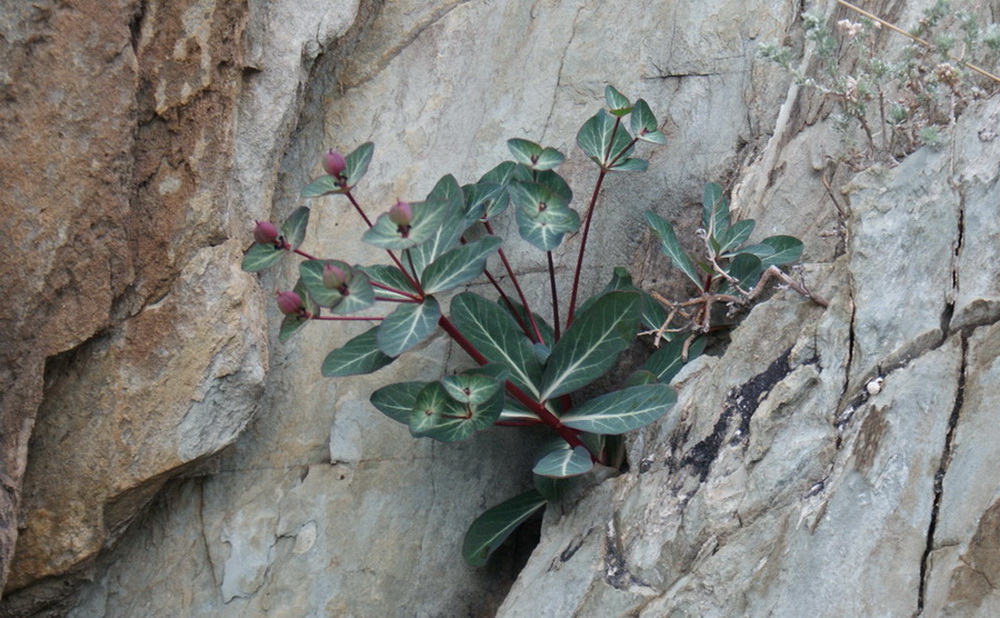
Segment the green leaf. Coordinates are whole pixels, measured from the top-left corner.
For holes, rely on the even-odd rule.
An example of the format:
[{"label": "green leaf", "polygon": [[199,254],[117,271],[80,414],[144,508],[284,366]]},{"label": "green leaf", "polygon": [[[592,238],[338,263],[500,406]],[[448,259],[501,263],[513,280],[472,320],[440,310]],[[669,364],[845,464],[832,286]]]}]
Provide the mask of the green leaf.
[{"label": "green leaf", "polygon": [[650,137],[655,133],[663,136],[658,130],[658,124],[656,119],[648,105],[643,99],[638,99],[635,104],[630,117],[630,126],[633,134],[642,140],[647,141],[656,142],[657,137]]},{"label": "green leaf", "polygon": [[515,138],[507,141],[510,151],[517,162],[535,171],[551,170],[563,162],[565,158],[558,150],[549,147],[543,148],[537,144],[528,140]]},{"label": "green leaf", "polygon": [[577,138],[578,145],[585,153],[606,170],[611,161],[615,161],[626,157],[631,149],[631,139],[623,126],[601,108],[598,113],[587,121],[578,133]]},{"label": "green leaf", "polygon": [[755,226],[755,220],[751,219],[748,219],[735,222],[729,229],[724,242],[718,252],[721,256],[736,250],[739,247],[748,239]]},{"label": "green leaf", "polygon": [[[309,294],[320,306],[333,308],[332,314],[344,315],[365,309],[374,303],[374,291],[367,277],[362,271],[354,269],[347,263],[335,260],[308,260],[300,263],[300,275]],[[343,270],[347,275],[345,285],[348,293],[344,296],[339,289],[327,288],[323,282],[323,272],[326,264],[332,264]]]},{"label": "green leaf", "polygon": [[496,305],[472,293],[467,292],[456,296],[451,303],[451,317],[460,332],[483,356],[492,362],[500,363],[510,371],[510,379],[516,386],[536,397],[539,392],[537,384],[541,375],[541,367],[532,349],[531,342],[521,331],[514,319],[505,311]]},{"label": "green leaf", "polygon": [[607,435],[618,435],[644,426],[658,419],[669,410],[676,401],[676,392],[665,384],[634,386],[598,397],[576,407],[560,418],[563,424],[578,430]]},{"label": "green leaf", "polygon": [[641,301],[640,312],[640,320],[643,329],[648,330],[659,329],[670,315],[664,306],[648,293],[640,290]]},{"label": "green leaf", "polygon": [[505,210],[510,200],[505,186],[495,182],[487,181],[481,181],[475,184],[465,185],[462,188],[465,200],[464,217],[467,221],[474,221],[489,218],[488,213],[493,213],[493,217],[499,211]]},{"label": "green leaf", "polygon": [[[447,175],[439,180],[425,201],[424,208],[436,208],[443,212],[443,216],[436,229],[418,246],[410,251],[415,271],[419,276],[427,266],[445,252],[455,246],[470,223],[464,216],[465,206],[465,198],[464,193],[453,176]],[[416,224],[416,213],[413,220]]]},{"label": "green leaf", "polygon": [[611,114],[615,116],[624,116],[632,111],[631,103],[628,98],[612,86],[608,85],[605,89],[605,96],[606,104]]},{"label": "green leaf", "polygon": [[666,135],[659,130],[655,130],[641,135],[640,134],[639,139],[650,143],[661,144],[666,144],[667,140]]},{"label": "green leaf", "polygon": [[478,375],[474,373],[463,373],[463,374],[447,376],[439,380],[450,397],[461,403],[482,404],[495,396],[504,387],[502,382],[486,375]]},{"label": "green leaf", "polygon": [[566,448],[559,448],[550,452],[539,460],[533,468],[533,474],[546,477],[563,478],[578,476],[590,471],[594,466],[589,452],[584,446],[578,446],[572,449]]},{"label": "green leaf", "polygon": [[532,217],[522,209],[517,209],[516,216],[519,233],[523,239],[542,251],[550,251],[558,247],[566,233],[574,232],[579,229],[580,221],[578,213],[568,208],[559,209],[549,208]]},{"label": "green leaf", "polygon": [[449,396],[446,387],[439,382],[433,382],[424,387],[417,396],[409,423],[411,433],[417,437],[429,437],[440,441],[449,442],[464,440],[480,430],[490,427],[498,418],[503,406],[503,391],[497,388],[490,397],[478,404],[458,401]]},{"label": "green leaf", "polygon": [[[283,343],[287,341],[310,321],[310,318],[299,314],[289,314],[284,317],[279,329],[279,342]],[[320,313],[320,308],[310,296],[301,278],[300,278],[292,290],[298,294],[301,299],[306,312],[310,316],[318,316]]]},{"label": "green leaf", "polygon": [[532,489],[506,501],[486,511],[471,524],[464,538],[462,553],[466,562],[472,566],[482,566],[488,558],[519,525],[545,506],[547,500],[536,490]]},{"label": "green leaf", "polygon": [[681,247],[671,224],[652,211],[646,211],[645,216],[648,223],[661,240],[664,253],[670,258],[672,263],[701,289],[703,284],[697,270],[690,258]]},{"label": "green leaf", "polygon": [[515,181],[510,183],[508,189],[511,199],[516,206],[527,214],[533,217],[549,209],[565,210],[570,202],[538,182]]},{"label": "green leaf", "polygon": [[402,304],[391,314],[383,320],[377,331],[377,340],[379,349],[388,356],[397,356],[421,343],[431,336],[434,332],[441,314],[439,303],[432,297],[426,297],[422,303],[412,303]]},{"label": "green leaf", "polygon": [[346,176],[347,191],[356,186],[361,179],[366,174],[373,155],[374,148],[374,144],[370,142],[366,142],[353,151],[345,157],[346,164],[344,172]]},{"label": "green leaf", "polygon": [[300,195],[304,198],[309,198],[318,197],[330,194],[340,194],[346,191],[345,187],[337,177],[329,175],[324,175],[305,186],[301,191]]},{"label": "green leaf", "polygon": [[383,213],[378,216],[374,225],[362,234],[362,240],[367,243],[383,249],[394,250],[401,250],[413,247],[430,239],[438,233],[440,226],[452,215],[437,203],[427,203],[419,202],[411,204],[413,212],[413,220],[408,230],[403,230],[389,219],[388,213]]},{"label": "green leaf", "polygon": [[533,182],[536,182],[546,188],[559,199],[561,204],[569,205],[572,201],[573,197],[573,193],[569,185],[563,177],[553,170],[546,170],[534,174]]},{"label": "green leaf", "polygon": [[723,187],[717,183],[707,183],[703,192],[703,227],[709,234],[711,238],[715,240],[721,245],[723,240],[727,238],[729,223],[729,204],[723,195]]},{"label": "green leaf", "polygon": [[[659,382],[668,384],[683,366],[685,362],[682,356],[687,337],[679,337],[667,343],[648,358],[642,369],[653,373]],[[698,337],[693,340],[688,348],[688,361],[692,360],[700,355],[704,349],[706,341],[704,337]]]},{"label": "green leaf", "polygon": [[324,377],[339,377],[371,373],[386,366],[392,362],[395,358],[382,353],[377,344],[377,332],[379,327],[373,327],[364,333],[351,339],[343,346],[330,352],[323,361],[321,371]]},{"label": "green leaf", "polygon": [[255,272],[266,269],[279,261],[285,252],[283,249],[279,249],[272,244],[258,244],[254,243],[244,256],[241,267],[243,271],[251,272]]},{"label": "green leaf", "polygon": [[391,384],[374,391],[370,397],[370,402],[380,411],[394,420],[408,426],[412,411],[416,403],[417,396],[428,383],[416,381]]},{"label": "green leaf", "polygon": [[774,236],[763,239],[760,244],[769,246],[774,249],[774,253],[766,256],[761,259],[763,270],[773,265],[778,266],[784,265],[796,261],[801,257],[803,250],[803,243],[797,238],[790,236]]},{"label": "green leaf", "polygon": [[748,290],[756,284],[760,277],[763,271],[762,262],[757,256],[749,253],[739,253],[731,262],[727,269],[727,274],[740,282],[740,286]]},{"label": "green leaf", "polygon": [[511,161],[505,161],[484,174],[479,180],[479,182],[495,182],[506,188],[509,182],[513,180],[532,180],[531,172],[523,166]]},{"label": "green leaf", "polygon": [[[384,265],[381,264],[368,266],[358,267],[365,272],[371,281],[412,295],[417,297],[417,293],[404,273],[397,267],[393,265]],[[375,294],[381,297],[401,300],[410,299],[412,298],[382,288],[378,288]]]},{"label": "green leaf", "polygon": [[656,375],[650,371],[645,369],[639,369],[630,374],[623,385],[626,387],[638,386],[642,385],[655,384],[659,382]]},{"label": "green leaf", "polygon": [[610,171],[636,171],[643,172],[647,170],[649,164],[647,160],[636,158],[624,158],[617,161],[610,166]]},{"label": "green leaf", "polygon": [[537,491],[545,498],[549,501],[557,501],[562,499],[566,494],[576,483],[579,477],[561,478],[556,478],[533,475],[533,483]]},{"label": "green leaf", "polygon": [[300,207],[291,213],[281,227],[281,233],[291,250],[297,249],[303,242],[305,235],[310,212],[309,207]]},{"label": "green leaf", "polygon": [[608,371],[615,363],[619,355],[635,337],[640,298],[635,292],[615,291],[604,295],[586,311],[577,316],[572,325],[554,346],[543,373],[540,400],[544,401],[576,390],[588,384]]},{"label": "green leaf", "polygon": [[[532,312],[533,317],[542,337],[542,341],[546,346],[550,347],[555,344],[554,329],[543,318],[536,313]],[[523,305],[515,301],[511,300],[514,310],[526,327],[530,330],[531,326],[526,309]],[[512,313],[506,302],[502,299],[498,299],[497,304],[509,313]]]},{"label": "green leaf", "polygon": [[495,236],[487,236],[479,240],[460,246],[441,255],[424,269],[421,281],[425,294],[432,294],[452,289],[481,275],[484,269],[488,257],[498,249],[502,243],[502,239]]}]

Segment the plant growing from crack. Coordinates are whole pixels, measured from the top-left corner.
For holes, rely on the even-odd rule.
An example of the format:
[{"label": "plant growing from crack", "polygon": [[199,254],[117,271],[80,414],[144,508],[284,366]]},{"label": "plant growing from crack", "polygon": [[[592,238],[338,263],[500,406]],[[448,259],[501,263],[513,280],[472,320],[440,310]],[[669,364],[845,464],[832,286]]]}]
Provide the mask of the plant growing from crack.
[{"label": "plant growing from crack", "polygon": [[[972,101],[988,97],[996,90],[1000,77],[981,67],[996,67],[1000,57],[1000,24],[984,25],[972,11],[952,11],[949,0],[939,0],[924,12],[917,25],[909,32],[844,0],[836,1],[859,16],[858,21],[842,18],[831,28],[822,17],[809,13],[802,16],[806,39],[813,45],[816,61],[807,72],[795,66],[793,49],[772,44],[762,46],[761,54],[791,72],[799,84],[816,89],[837,104],[834,119],[848,149],[843,159],[857,170],[875,161],[894,163],[924,145],[937,146],[941,141],[941,134]],[[911,43],[896,58],[888,58],[879,46],[878,34],[883,28],[910,38]],[[862,146],[852,143],[852,125],[860,128]]]},{"label": "plant growing from crack", "polygon": [[[799,260],[803,250],[803,243],[795,237],[783,235],[770,236],[755,244],[746,244],[755,229],[754,219],[732,220],[728,201],[723,194],[723,188],[718,183],[708,183],[704,189],[702,203],[702,228],[698,231],[705,251],[703,260],[696,260],[683,250],[672,225],[651,210],[646,213],[647,222],[662,242],[662,249],[674,265],[696,286],[697,294],[684,301],[671,301],[655,291],[650,293],[668,309],[668,314],[659,326],[642,334],[655,335],[654,345],[658,346],[662,337],[674,340],[661,351],[665,356],[679,353],[682,360],[687,358],[698,335],[712,331],[716,326],[713,322],[714,309],[720,303],[734,309],[745,306],[758,299],[771,281],[779,281],[824,307],[829,303],[824,299],[815,295],[779,268]],[[699,353],[704,342],[700,341],[694,352]]]},{"label": "plant growing from crack", "polygon": [[[605,90],[606,107],[586,121],[576,136],[578,145],[597,167],[597,178],[582,217],[570,207],[574,192],[555,170],[565,159],[559,151],[521,138],[507,141],[513,160],[500,163],[474,183],[461,186],[452,175],[442,177],[422,202],[399,201],[372,221],[356,199],[355,189],[368,169],[375,147],[367,142],[345,157],[332,150],[323,157],[324,175],[302,189],[303,198],[343,194],[368,227],[361,240],[386,251],[391,263],[360,266],[342,260],[316,257],[301,250],[310,210],[303,206],[292,213],[280,228],[269,222],[257,222],[253,245],[243,259],[244,271],[261,271],[291,253],[302,258],[295,288],[278,293],[277,303],[284,316],[278,340],[285,341],[312,321],[369,321],[378,323],[328,354],[321,367],[323,376],[338,377],[375,372],[443,330],[477,365],[435,381],[386,384],[371,394],[371,404],[390,418],[408,426],[412,435],[447,442],[463,440],[488,427],[547,427],[554,436],[535,456],[534,488],[487,510],[471,524],[462,546],[465,560],[479,566],[522,523],[563,494],[573,479],[590,471],[596,464],[614,465],[620,435],[650,424],[669,412],[677,397],[668,383],[697,346],[665,346],[616,388],[595,397],[585,397],[580,391],[610,371],[641,331],[660,329],[660,337],[672,338],[668,309],[633,284],[626,270],[618,268],[605,288],[583,301],[579,287],[589,235],[604,178],[611,173],[646,170],[649,162],[632,156],[639,141],[662,145],[666,140],[645,100],[631,101],[611,86]],[[544,312],[531,306],[492,223],[512,207],[521,240],[545,254],[548,267],[549,306]],[[567,310],[561,311],[553,256],[569,233],[581,235]],[[712,264],[727,281],[748,282],[747,258],[736,259],[723,271],[731,241],[716,245]],[[753,226],[733,224],[715,210],[708,242],[722,238],[724,219],[729,240],[745,240]],[[495,301],[470,291],[456,292],[484,275],[498,297]],[[754,264],[759,267],[791,252],[776,245],[773,250],[739,255],[762,255]],[[670,226],[651,213],[647,217],[658,233]],[[705,292],[713,288],[714,273],[709,271]]]}]

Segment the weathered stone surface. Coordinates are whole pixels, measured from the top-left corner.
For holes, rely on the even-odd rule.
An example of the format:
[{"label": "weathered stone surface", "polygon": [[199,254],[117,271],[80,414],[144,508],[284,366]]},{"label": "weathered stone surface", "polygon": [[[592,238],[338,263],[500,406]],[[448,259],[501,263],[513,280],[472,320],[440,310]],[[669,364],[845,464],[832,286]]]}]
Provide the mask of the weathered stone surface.
[{"label": "weathered stone surface", "polygon": [[[679,420],[641,433],[629,451],[638,468],[605,484],[564,516],[550,511],[541,542],[499,613],[504,616],[555,615],[859,615],[991,615],[997,609],[995,541],[997,510],[996,456],[983,423],[992,416],[997,355],[995,315],[974,308],[994,306],[996,295],[992,277],[961,277],[962,265],[996,261],[997,247],[986,243],[996,202],[991,193],[1000,175],[992,140],[976,139],[995,125],[996,97],[959,120],[944,149],[920,151],[892,170],[870,171],[855,179],[843,196],[846,252],[823,269],[811,268],[832,305],[823,312],[787,292],[755,308],[736,331],[724,357],[698,362],[679,376]],[[827,220],[812,208],[833,208],[829,201],[785,209],[774,208],[777,199],[751,211],[767,229],[776,220],[795,227],[801,219]],[[808,194],[823,169],[813,175],[783,175],[765,193],[771,196]],[[791,153],[801,149],[797,138],[786,142]],[[566,589],[567,595],[546,595],[546,591]]]},{"label": "weathered stone surface", "polygon": [[[3,199],[3,216],[48,242],[73,269],[52,280],[64,291],[1,314],[17,316],[4,383],[2,439],[23,450],[48,372],[25,491],[24,530],[12,581],[31,585],[5,598],[0,614],[23,615],[62,598],[50,611],[75,615],[490,615],[582,615],[751,615],[997,613],[999,500],[992,435],[1000,294],[996,272],[997,100],[971,108],[949,137],[957,147],[918,153],[896,168],[853,178],[833,163],[837,136],[823,120],[826,109],[806,92],[786,94],[788,76],[755,56],[756,45],[793,33],[796,7],[772,1],[713,0],[690,6],[648,1],[442,2],[155,2],[104,6],[107,76],[109,133],[99,140],[90,134],[103,115],[88,116],[75,134],[119,155],[113,168],[88,151],[73,160],[102,179],[50,198],[47,186],[15,185],[37,209],[24,217]],[[639,211],[651,207],[691,232],[704,181],[736,183],[734,207],[759,221],[756,236],[790,233],[806,240],[805,280],[832,303],[825,310],[786,290],[750,312],[722,358],[702,357],[680,375],[678,413],[628,439],[629,472],[588,488],[547,512],[540,544],[508,595],[522,558],[506,549],[481,571],[464,567],[458,553],[464,528],[481,510],[525,488],[533,440],[498,428],[457,446],[416,440],[366,403],[373,388],[395,380],[433,379],[467,362],[439,336],[373,377],[327,380],[317,370],[326,353],[363,329],[311,326],[291,343],[274,346],[263,390],[265,328],[275,345],[279,314],[262,294],[294,282],[293,259],[261,277],[261,287],[235,269],[253,218],[279,220],[301,204],[297,190],[319,170],[319,151],[376,142],[375,160],[356,196],[372,215],[399,198],[418,199],[446,172],[467,183],[506,157],[505,138],[521,135],[560,148],[580,206],[597,174],[573,144],[577,127],[599,107],[606,83],[646,99],[666,124],[670,145],[650,150],[651,172],[606,181],[584,287],[601,286],[615,265],[631,265],[640,284],[670,287],[666,262],[644,235]],[[342,198],[316,199],[306,246],[312,252],[368,264],[385,258],[356,239],[363,226]],[[3,54],[68,53],[58,36],[75,43],[85,64],[103,56],[81,43],[64,5],[44,12],[18,8],[1,17],[19,25]],[[4,87],[4,112],[27,114],[58,82],[30,81],[43,60],[36,59]],[[545,297],[538,254],[513,252],[534,300]],[[89,196],[107,197],[100,242],[85,246]],[[167,480],[232,441],[242,429],[242,438],[192,479]],[[873,2],[892,18],[915,14],[922,3]],[[18,459],[0,477],[9,499],[17,497]],[[568,274],[579,238],[571,238],[558,266]],[[37,170],[37,152],[0,163]],[[65,599],[64,582],[88,578],[77,599]],[[12,282],[39,282],[29,267]],[[46,212],[72,232],[60,238]],[[22,337],[39,311],[39,334]],[[62,324],[60,310],[87,318]],[[148,515],[125,528],[150,499]]]},{"label": "weathered stone surface", "polygon": [[[5,5],[2,17],[13,25],[4,36],[3,158],[5,230],[17,231],[2,246],[5,277],[3,346],[3,469],[6,503],[0,505],[0,521],[12,522],[25,465],[25,452],[37,409],[41,411],[32,439],[16,555],[7,591],[76,569],[117,536],[170,475],[232,442],[255,408],[266,364],[260,290],[235,264],[246,242],[247,210],[229,194],[231,161],[246,9],[242,3],[120,1]],[[3,612],[21,615],[66,594],[65,588],[51,580],[41,588],[4,601]],[[14,528],[4,528],[0,561],[7,567]]]}]

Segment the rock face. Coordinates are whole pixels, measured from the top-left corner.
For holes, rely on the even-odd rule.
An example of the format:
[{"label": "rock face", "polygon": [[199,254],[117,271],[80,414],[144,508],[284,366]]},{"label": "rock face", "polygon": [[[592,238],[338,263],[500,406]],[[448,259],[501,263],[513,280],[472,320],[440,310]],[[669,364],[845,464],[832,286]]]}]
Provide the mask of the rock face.
[{"label": "rock face", "polygon": [[[0,9],[2,217],[16,236],[4,244],[0,390],[0,564],[12,559],[0,615],[494,615],[804,615],[999,614],[1000,495],[994,446],[1000,289],[997,273],[1000,104],[996,98],[968,109],[939,150],[921,149],[896,168],[826,174],[837,139],[815,98],[788,88],[788,75],[756,56],[757,45],[798,33],[796,7],[768,0],[667,3],[640,0],[512,2],[113,1],[35,4]],[[597,174],[573,144],[577,128],[599,106],[606,83],[647,101],[666,125],[671,144],[648,151],[650,172],[606,181],[584,288],[602,287],[615,265],[629,265],[641,285],[668,290],[672,280],[637,214],[650,207],[692,232],[702,185],[711,179],[734,183],[734,208],[758,220],[758,235],[790,233],[806,241],[805,279],[832,302],[826,310],[784,290],[751,310],[722,356],[701,358],[679,375],[676,414],[628,439],[630,470],[548,509],[538,545],[518,576],[530,538],[477,571],[463,566],[458,552],[465,527],[482,510],[525,488],[533,440],[497,429],[455,446],[416,440],[367,404],[371,390],[390,381],[434,379],[466,362],[439,337],[374,376],[328,381],[317,370],[327,352],[362,331],[309,325],[305,336],[277,344],[278,314],[267,294],[294,282],[293,260],[258,279],[237,269],[254,219],[280,220],[300,204],[298,189],[319,171],[319,151],[376,142],[375,159],[357,197],[371,214],[400,198],[419,199],[447,172],[468,183],[507,156],[504,140],[521,135],[570,155],[562,170],[578,196],[588,195]],[[311,252],[364,264],[381,261],[378,252],[358,241],[363,225],[340,197],[315,200],[306,244]],[[544,289],[536,253],[512,255],[539,299]],[[880,3],[867,7],[904,22],[928,2]],[[566,275],[575,256],[573,239],[558,265]]]}]

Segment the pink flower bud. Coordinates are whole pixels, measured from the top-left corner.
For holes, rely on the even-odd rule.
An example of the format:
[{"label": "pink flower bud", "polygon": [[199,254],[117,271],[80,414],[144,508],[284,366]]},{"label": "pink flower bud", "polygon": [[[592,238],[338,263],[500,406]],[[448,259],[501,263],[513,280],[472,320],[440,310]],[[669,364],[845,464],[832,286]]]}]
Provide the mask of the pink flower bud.
[{"label": "pink flower bud", "polygon": [[268,221],[257,221],[256,226],[253,232],[253,236],[255,241],[260,244],[274,244],[279,236],[279,232],[276,226],[272,223]]},{"label": "pink flower bud", "polygon": [[346,161],[343,155],[335,150],[331,149],[323,156],[322,161],[323,168],[330,176],[338,176],[342,173],[346,166]]},{"label": "pink flower bud", "polygon": [[282,313],[287,315],[300,313],[303,308],[302,300],[296,292],[292,291],[284,291],[282,292],[277,292],[277,302],[279,309]]},{"label": "pink flower bud", "polygon": [[347,280],[347,273],[341,268],[331,263],[324,265],[323,274],[323,286],[330,289],[341,289],[345,287]]},{"label": "pink flower bud", "polygon": [[412,211],[412,207],[409,203],[399,200],[388,212],[388,216],[391,221],[398,226],[402,227],[409,226],[412,220],[413,215]]}]

